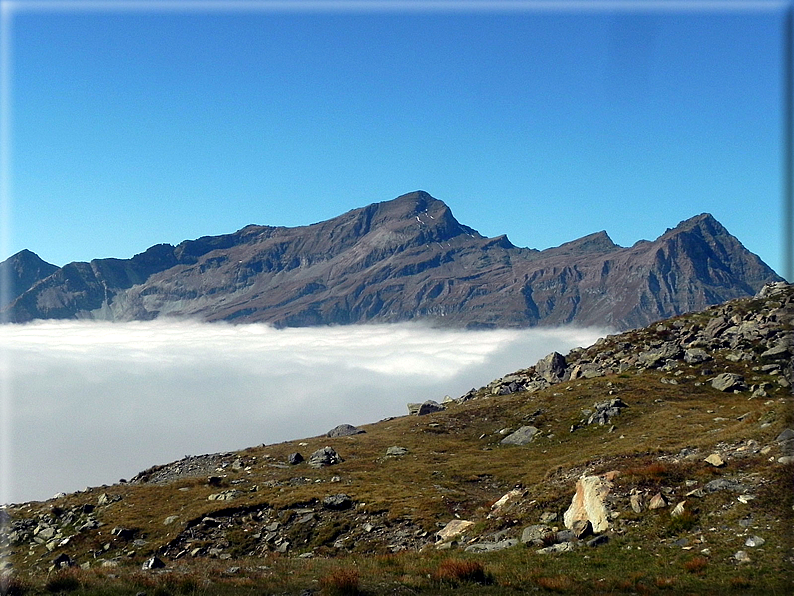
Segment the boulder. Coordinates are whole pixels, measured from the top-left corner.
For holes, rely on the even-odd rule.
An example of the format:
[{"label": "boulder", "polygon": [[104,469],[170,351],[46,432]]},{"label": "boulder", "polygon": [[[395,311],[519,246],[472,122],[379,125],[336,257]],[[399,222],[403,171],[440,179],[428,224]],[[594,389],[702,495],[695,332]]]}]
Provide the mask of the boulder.
[{"label": "boulder", "polygon": [[387,457],[388,456],[396,457],[405,455],[408,453],[408,449],[404,447],[398,446],[392,446],[387,448],[386,453]]},{"label": "boulder", "polygon": [[720,456],[720,455],[716,453],[711,453],[704,461],[710,464],[715,467],[721,467],[725,465],[724,460]]},{"label": "boulder", "polygon": [[329,431],[326,436],[330,438],[342,437],[365,433],[366,431],[359,429],[353,425],[347,424],[343,424],[338,426],[337,426]]},{"label": "boulder", "polygon": [[304,457],[298,452],[294,452],[288,456],[287,460],[290,465],[295,465],[299,464],[304,461]]},{"label": "boulder", "polygon": [[533,426],[523,426],[500,441],[503,445],[515,445],[519,446],[527,444],[532,441],[538,432],[539,432],[537,428]]},{"label": "boulder", "polygon": [[535,373],[539,376],[550,383],[556,383],[562,380],[566,369],[566,361],[564,356],[556,352],[552,352],[535,364]]},{"label": "boulder", "polygon": [[532,525],[525,528],[522,533],[521,540],[522,543],[531,543],[538,546],[543,544],[547,544],[553,534],[552,530],[549,526],[542,524],[537,525]]},{"label": "boulder", "polygon": [[445,410],[445,406],[442,405],[433,400],[428,400],[421,404],[417,412],[417,415],[421,416]]},{"label": "boulder", "polygon": [[475,525],[473,521],[455,519],[447,523],[443,529],[441,529],[436,535],[439,542],[446,542],[462,534],[471,527]]},{"label": "boulder", "polygon": [[724,392],[737,390],[742,391],[747,390],[747,386],[742,375],[731,373],[722,373],[711,380],[712,387],[720,391]]},{"label": "boulder", "polygon": [[313,468],[320,468],[337,464],[343,461],[343,460],[333,448],[327,446],[312,453],[308,461],[308,465]]},{"label": "boulder", "polygon": [[613,485],[607,480],[598,476],[584,476],[577,481],[575,494],[569,507],[564,514],[564,523],[567,528],[573,529],[575,522],[579,520],[588,520],[594,533],[601,533],[609,527],[609,513],[605,500]]},{"label": "boulder", "polygon": [[407,406],[410,415],[416,415],[420,416],[430,414],[436,412],[445,410],[446,407],[433,400],[428,400],[422,403],[408,403]]}]

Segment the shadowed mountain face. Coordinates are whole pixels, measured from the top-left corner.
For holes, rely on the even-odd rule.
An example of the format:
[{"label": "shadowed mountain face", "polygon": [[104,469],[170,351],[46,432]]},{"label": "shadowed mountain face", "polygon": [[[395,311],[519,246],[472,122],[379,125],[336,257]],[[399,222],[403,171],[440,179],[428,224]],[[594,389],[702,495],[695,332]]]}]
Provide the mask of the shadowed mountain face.
[{"label": "shadowed mountain face", "polygon": [[[419,190],[308,226],[291,228],[250,225],[234,233],[168,245],[156,245],[130,259],[100,259],[85,263],[71,263],[57,270],[39,259],[38,273],[19,272],[18,277],[26,280],[5,313],[9,321],[22,322],[40,318],[89,318],[115,320],[146,320],[161,316],[191,317],[209,321],[268,322],[278,326],[297,326],[419,320],[456,327],[518,327],[572,323],[628,329],[735,298],[753,295],[767,282],[782,280],[707,213],[684,221],[653,242],[642,241],[629,248],[618,247],[603,231],[544,251],[514,247],[505,236],[487,238],[457,221],[446,204]],[[2,264],[18,263],[34,254],[25,250]]]}]

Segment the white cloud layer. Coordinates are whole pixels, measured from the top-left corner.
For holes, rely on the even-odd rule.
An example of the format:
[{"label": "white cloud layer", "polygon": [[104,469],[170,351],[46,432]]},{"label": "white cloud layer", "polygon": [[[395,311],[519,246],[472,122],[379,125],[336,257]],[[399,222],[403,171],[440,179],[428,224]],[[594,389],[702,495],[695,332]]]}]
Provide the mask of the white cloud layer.
[{"label": "white cloud layer", "polygon": [[12,502],[47,499],[59,491],[68,492],[131,477],[149,466],[176,460],[185,455],[217,452],[319,435],[341,423],[364,424],[407,413],[405,403],[458,396],[497,377],[532,364],[553,350],[565,353],[573,347],[593,344],[606,330],[572,328],[482,331],[438,330],[415,324],[276,329],[261,324],[235,325],[161,321],[124,323],[67,321],[1,326],[3,409],[10,417],[10,435],[1,443],[6,445],[2,500]]}]

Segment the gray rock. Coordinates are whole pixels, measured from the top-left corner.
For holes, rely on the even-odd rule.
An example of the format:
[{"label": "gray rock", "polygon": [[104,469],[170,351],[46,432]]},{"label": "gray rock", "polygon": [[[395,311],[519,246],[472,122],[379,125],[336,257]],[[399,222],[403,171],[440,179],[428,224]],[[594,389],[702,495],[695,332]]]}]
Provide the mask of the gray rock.
[{"label": "gray rock", "polygon": [[535,364],[535,373],[550,383],[555,383],[560,381],[564,376],[566,368],[566,361],[564,356],[556,352],[552,352]]},{"label": "gray rock", "polygon": [[507,539],[496,542],[483,542],[470,545],[465,548],[465,552],[479,553],[490,552],[497,552],[515,546],[520,542],[516,539]]},{"label": "gray rock", "polygon": [[695,364],[711,360],[712,357],[705,350],[701,348],[690,348],[685,351],[684,356],[684,361],[689,364]]},{"label": "gray rock", "polygon": [[722,373],[711,380],[712,387],[720,391],[724,392],[737,390],[742,391],[747,390],[747,386],[742,375],[731,373]]},{"label": "gray rock", "polygon": [[704,492],[710,493],[725,490],[729,490],[735,492],[745,492],[747,487],[736,481],[724,478],[720,478],[708,482],[703,488]]},{"label": "gray rock", "polygon": [[325,497],[322,501],[322,506],[327,509],[338,511],[349,509],[353,506],[353,502],[350,496],[343,494],[338,494]]},{"label": "gray rock", "polygon": [[736,552],[733,556],[734,560],[735,560],[740,563],[743,563],[750,562],[750,558],[746,551],[741,550]]},{"label": "gray rock", "polygon": [[304,457],[298,452],[294,452],[289,455],[287,460],[290,465],[297,465],[304,461]]},{"label": "gray rock", "polygon": [[527,444],[532,441],[538,432],[539,432],[537,428],[533,426],[523,426],[500,441],[503,445],[515,445],[519,446]]},{"label": "gray rock", "polygon": [[592,533],[592,526],[589,520],[584,520],[580,519],[574,521],[571,529],[573,533],[576,538],[581,539]]},{"label": "gray rock", "polygon": [[784,340],[779,342],[761,354],[761,358],[782,358],[788,355],[791,351],[791,346]]},{"label": "gray rock", "polygon": [[553,532],[551,528],[543,524],[533,525],[524,528],[522,533],[521,540],[522,543],[531,543],[539,545],[544,543],[544,540],[551,536]]},{"label": "gray rock", "polygon": [[777,442],[783,442],[788,441],[794,439],[794,429],[787,428],[778,435],[775,440]]},{"label": "gray rock", "polygon": [[320,468],[337,464],[343,461],[343,460],[333,448],[327,446],[318,450],[311,454],[308,461],[308,465],[313,468]]},{"label": "gray rock", "polygon": [[570,551],[574,550],[575,546],[572,542],[562,542],[538,550],[537,552],[540,554],[550,554],[562,552]]},{"label": "gray rock", "polygon": [[755,547],[762,546],[766,541],[762,538],[758,536],[749,536],[745,542],[745,546],[750,547]]},{"label": "gray rock", "polygon": [[329,431],[326,436],[332,438],[350,436],[367,432],[349,424],[342,424]]},{"label": "gray rock", "polygon": [[408,449],[404,447],[396,446],[392,446],[386,449],[386,456],[400,456],[408,454]]},{"label": "gray rock", "polygon": [[445,406],[442,405],[433,400],[427,400],[419,406],[418,411],[415,413],[419,416],[421,416],[445,410]]},{"label": "gray rock", "polygon": [[230,489],[223,492],[211,494],[206,499],[213,501],[223,501],[232,500],[240,496],[242,493],[241,491],[234,489]]},{"label": "gray rock", "polygon": [[609,536],[605,534],[600,535],[595,537],[587,541],[586,544],[589,547],[596,547],[605,544],[609,541]]}]

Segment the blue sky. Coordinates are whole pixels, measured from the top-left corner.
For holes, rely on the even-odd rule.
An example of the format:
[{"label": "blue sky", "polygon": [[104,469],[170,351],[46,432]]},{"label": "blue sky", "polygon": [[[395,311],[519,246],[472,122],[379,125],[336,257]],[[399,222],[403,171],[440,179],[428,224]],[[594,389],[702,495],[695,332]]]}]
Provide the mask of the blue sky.
[{"label": "blue sky", "polygon": [[326,9],[270,9],[257,2],[252,10],[199,10],[185,2],[176,10],[158,10],[158,2],[128,10],[85,10],[90,3],[5,3],[7,66],[7,179],[5,236],[0,259],[27,247],[54,264],[104,257],[128,258],[154,244],[232,232],[248,224],[305,225],[420,188],[449,204],[458,220],[491,237],[505,232],[515,245],[544,249],[604,229],[621,246],[656,237],[690,216],[709,211],[754,252],[782,274],[782,2],[719,2],[687,10],[659,8],[660,3],[598,3],[596,10],[573,4],[487,4],[409,10],[366,2],[364,10],[331,1]]}]

